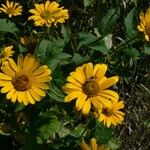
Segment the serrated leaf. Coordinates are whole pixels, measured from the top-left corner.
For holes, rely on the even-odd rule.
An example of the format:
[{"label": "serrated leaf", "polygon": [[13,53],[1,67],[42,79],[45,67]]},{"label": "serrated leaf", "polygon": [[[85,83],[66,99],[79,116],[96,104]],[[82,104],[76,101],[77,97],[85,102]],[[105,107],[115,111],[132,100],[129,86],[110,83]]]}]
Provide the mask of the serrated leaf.
[{"label": "serrated leaf", "polygon": [[85,129],[85,125],[81,124],[80,124],[76,127],[75,128],[70,134],[72,136],[77,137],[77,138],[81,136],[81,135]]},{"label": "serrated leaf", "polygon": [[102,123],[98,122],[96,123],[95,136],[96,138],[98,143],[103,144],[107,144],[112,137],[112,128],[108,128],[103,125]]},{"label": "serrated leaf", "polygon": [[12,21],[7,21],[7,19],[0,19],[0,32],[9,32],[14,34],[20,30],[16,27],[15,23],[11,22]]},{"label": "serrated leaf", "polygon": [[67,27],[63,26],[62,25],[61,32],[63,35],[65,43],[68,43],[70,39],[70,35],[71,37],[69,29]]},{"label": "serrated leaf", "polygon": [[93,42],[97,40],[97,37],[94,35],[93,34],[84,32],[80,32],[79,35],[79,43],[77,49],[78,50],[81,46],[86,45]]},{"label": "serrated leaf", "polygon": [[54,133],[58,130],[59,124],[58,117],[57,119],[56,115],[54,111],[47,111],[40,116],[43,118],[43,123],[46,118],[47,122],[39,128],[39,135],[37,136],[37,140],[38,144],[41,144],[45,141],[49,139],[47,138],[50,138],[53,134]]},{"label": "serrated leaf", "polygon": [[72,57],[70,54],[64,53],[59,53],[59,55],[53,56],[50,58],[49,59],[47,63],[49,67],[53,70],[55,70],[56,67],[63,62]]},{"label": "serrated leaf", "polygon": [[37,57],[41,59],[41,61],[44,61],[46,57],[46,53],[48,48],[48,46],[50,43],[50,41],[43,39],[40,43],[38,47],[37,51],[36,55],[37,53]]},{"label": "serrated leaf", "polygon": [[60,91],[54,84],[51,88],[50,92],[48,94],[51,98],[59,102],[63,102],[65,97],[62,92],[63,91]]}]

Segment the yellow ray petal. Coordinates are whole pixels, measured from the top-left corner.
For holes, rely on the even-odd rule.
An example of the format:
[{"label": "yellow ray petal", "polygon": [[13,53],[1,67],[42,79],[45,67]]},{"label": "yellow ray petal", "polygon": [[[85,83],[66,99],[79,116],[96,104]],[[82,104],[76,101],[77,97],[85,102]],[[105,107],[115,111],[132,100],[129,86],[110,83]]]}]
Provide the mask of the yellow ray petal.
[{"label": "yellow ray petal", "polygon": [[7,94],[6,97],[7,99],[11,99],[13,95],[16,91],[15,89],[11,89]]},{"label": "yellow ray petal", "polygon": [[3,73],[0,73],[0,80],[12,80],[12,77]]},{"label": "yellow ray petal", "polygon": [[82,94],[77,98],[76,103],[76,108],[78,112],[81,108],[82,109],[83,106],[87,97],[85,94]]},{"label": "yellow ray petal", "polygon": [[82,93],[77,91],[75,92],[73,92],[69,94],[66,96],[64,101],[67,102],[69,102],[80,96]]},{"label": "yellow ray petal", "polygon": [[85,69],[86,79],[90,79],[88,78],[93,77],[94,73],[93,75],[93,64],[92,63],[88,63],[85,65]]},{"label": "yellow ray petal", "polygon": [[82,114],[87,115],[89,112],[91,107],[91,103],[89,99],[87,101],[86,100],[82,109]]},{"label": "yellow ray petal", "polygon": [[40,89],[35,86],[32,86],[32,88],[35,92],[36,90],[36,94],[37,93],[42,97],[46,96],[46,92],[45,91]]},{"label": "yellow ray petal", "polygon": [[16,102],[18,95],[18,91],[17,91],[12,95],[11,102]]},{"label": "yellow ray petal", "polygon": [[118,83],[119,77],[118,76],[115,76],[108,78],[103,82],[101,83],[100,90],[103,90],[108,88],[115,84],[117,81]]},{"label": "yellow ray petal", "polygon": [[11,82],[7,83],[1,90],[1,93],[6,93],[10,91],[10,90],[14,88]]},{"label": "yellow ray petal", "polygon": [[90,144],[90,146],[91,150],[97,150],[98,146],[96,142],[96,139],[94,138],[92,138]]},{"label": "yellow ray petal", "polygon": [[27,96],[29,103],[34,104],[35,104],[35,100],[34,99],[30,93],[31,92],[27,91]]},{"label": "yellow ray petal", "polygon": [[104,76],[107,70],[107,65],[105,64],[96,64],[94,68],[94,76],[95,76],[99,79],[97,80],[101,80]]},{"label": "yellow ray petal", "polygon": [[37,93],[31,88],[30,87],[29,91],[32,96],[36,101],[40,101],[41,100],[41,96]]}]

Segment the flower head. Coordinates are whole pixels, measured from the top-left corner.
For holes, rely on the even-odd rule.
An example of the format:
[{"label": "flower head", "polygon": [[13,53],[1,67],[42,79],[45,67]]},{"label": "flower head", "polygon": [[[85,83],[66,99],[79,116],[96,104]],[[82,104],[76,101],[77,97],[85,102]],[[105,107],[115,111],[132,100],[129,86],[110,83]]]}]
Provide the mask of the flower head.
[{"label": "flower head", "polygon": [[41,26],[45,25],[49,27],[50,27],[53,23],[56,27],[57,23],[63,23],[66,21],[64,20],[69,18],[68,11],[67,9],[63,9],[63,7],[59,7],[59,4],[57,2],[53,1],[54,2],[46,1],[45,3],[37,4],[35,4],[35,9],[30,9],[29,12],[33,14],[33,15],[28,18],[28,20],[34,20],[35,27],[36,26]]},{"label": "flower head", "polygon": [[76,70],[75,71],[70,73],[70,75],[67,79],[68,83],[63,87],[65,93],[68,94],[65,98],[65,102],[69,102],[76,99],[76,106],[77,111],[82,110],[83,115],[84,114],[88,114],[91,108],[91,106],[93,106],[98,109],[100,108],[111,100],[116,99],[120,98],[119,97],[117,93],[113,91],[108,89],[110,87],[115,84],[118,80],[119,79],[118,76],[115,76],[107,78],[105,75],[105,74],[107,70],[107,65],[105,64],[96,64],[94,67],[92,63],[88,63],[76,68]]},{"label": "flower head", "polygon": [[45,65],[39,66],[39,63],[33,55],[29,54],[27,54],[24,58],[22,54],[18,55],[17,64],[15,63],[13,59],[9,59],[9,60],[4,62],[1,68],[2,72],[0,74],[0,86],[2,87],[1,92],[2,93],[7,93],[6,98],[11,100],[11,102],[15,102],[17,101],[24,104],[24,105],[28,105],[29,103],[34,104],[35,104],[36,101],[40,101],[46,94],[46,90],[49,89],[49,86],[47,82],[48,82],[52,79],[50,75],[51,74],[51,70]]},{"label": "flower head", "polygon": [[139,18],[140,18],[140,25],[137,26],[138,30],[144,33],[145,37],[146,40],[149,41],[150,41],[150,18],[149,20],[150,16],[150,7],[149,7],[144,15],[143,11],[142,13],[141,11]]},{"label": "flower head", "polygon": [[8,46],[1,50],[0,55],[0,65],[5,61],[9,59],[14,53],[13,49],[12,51],[13,47],[12,45],[10,46]]},{"label": "flower head", "polygon": [[95,138],[92,138],[90,142],[90,145],[86,144],[83,140],[80,144],[80,146],[81,150],[110,150],[108,146],[104,145],[98,145]]},{"label": "flower head", "polygon": [[9,2],[9,0],[6,0],[6,5],[2,4],[0,5],[3,7],[0,7],[0,12],[2,12],[6,13],[9,17],[10,19],[12,16],[16,16],[21,15],[22,11],[22,6],[18,4],[20,3],[14,2]]},{"label": "flower head", "polygon": [[38,42],[38,38],[34,35],[29,36],[23,35],[25,36],[20,37],[20,41],[22,45],[26,47],[31,53],[34,53],[34,51],[36,48]]},{"label": "flower head", "polygon": [[98,116],[98,121],[102,122],[103,120],[104,125],[107,125],[105,126],[110,127],[110,126],[112,123],[115,127],[118,124],[122,124],[123,120],[124,120],[124,116],[125,114],[121,111],[119,110],[123,108],[124,108],[124,104],[123,101],[119,101],[117,100],[115,101],[111,101],[111,102],[106,104],[103,108],[98,110],[98,113],[96,113],[97,118]]}]

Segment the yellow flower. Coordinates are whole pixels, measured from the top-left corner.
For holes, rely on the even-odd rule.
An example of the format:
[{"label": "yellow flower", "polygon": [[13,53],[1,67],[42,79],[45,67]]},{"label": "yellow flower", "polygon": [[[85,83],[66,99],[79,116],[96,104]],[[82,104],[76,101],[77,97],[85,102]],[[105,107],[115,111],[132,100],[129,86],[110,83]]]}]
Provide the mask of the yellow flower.
[{"label": "yellow flower", "polygon": [[105,74],[107,70],[107,65],[105,64],[96,64],[94,67],[92,63],[88,63],[76,68],[76,70],[75,71],[70,73],[70,75],[67,79],[68,83],[63,87],[65,93],[68,94],[65,98],[65,102],[69,102],[75,99],[76,99],[76,106],[77,111],[82,110],[83,115],[84,114],[88,114],[91,108],[91,103],[95,108],[99,109],[100,108],[111,100],[116,99],[120,98],[119,97],[117,93],[113,91],[108,89],[110,87],[115,84],[118,80],[119,79],[118,76],[115,76],[107,78],[105,75]]},{"label": "yellow flower", "polygon": [[146,40],[149,41],[150,41],[150,7],[149,7],[144,15],[143,11],[142,13],[141,11],[139,18],[140,18],[140,25],[137,26],[138,30],[144,33],[145,37]]},{"label": "yellow flower", "polygon": [[2,87],[1,92],[2,93],[7,93],[6,98],[11,100],[11,102],[14,102],[19,101],[17,102],[22,103],[25,105],[31,104],[35,104],[36,101],[40,101],[46,94],[46,90],[49,89],[49,86],[47,82],[48,82],[52,79],[50,75],[51,74],[51,70],[45,65],[39,66],[39,62],[35,59],[35,57],[30,54],[27,54],[24,58],[21,54],[18,56],[17,63],[18,64],[15,63],[13,59],[8,59],[10,60],[4,62],[1,68],[2,72],[1,74],[0,72],[0,86]]},{"label": "yellow flower", "polygon": [[50,27],[53,23],[56,27],[57,23],[63,23],[66,21],[64,20],[69,18],[68,11],[67,9],[63,9],[63,7],[59,7],[59,4],[57,2],[53,1],[54,2],[46,1],[44,5],[44,3],[40,4],[35,4],[35,9],[30,9],[29,12],[33,14],[33,15],[28,18],[28,20],[34,20],[35,27],[36,26],[41,26],[45,25],[49,27]]},{"label": "yellow flower", "polygon": [[104,145],[98,145],[95,138],[92,138],[90,142],[90,145],[86,144],[83,140],[80,144],[80,146],[81,150],[110,150],[108,146]]},{"label": "yellow flower", "polygon": [[8,46],[3,49],[0,53],[0,65],[5,61],[9,59],[14,53],[13,49],[12,51],[13,47],[12,45],[10,46]]},{"label": "yellow flower", "polygon": [[9,18],[13,17],[11,16],[16,16],[21,15],[22,11],[22,6],[18,4],[20,3],[14,2],[10,2],[7,0],[6,1],[6,5],[2,4],[0,5],[3,7],[0,7],[0,12],[4,12],[4,13],[8,14]]},{"label": "yellow flower", "polygon": [[95,115],[98,117],[98,121],[102,122],[103,120],[104,125],[107,125],[105,126],[110,127],[110,126],[112,123],[115,127],[118,124],[122,124],[122,123],[124,119],[124,116],[125,114],[119,110],[123,108],[124,108],[124,104],[123,101],[119,101],[118,100],[114,101],[110,101],[112,102],[106,104],[103,108],[98,110],[98,114]]}]

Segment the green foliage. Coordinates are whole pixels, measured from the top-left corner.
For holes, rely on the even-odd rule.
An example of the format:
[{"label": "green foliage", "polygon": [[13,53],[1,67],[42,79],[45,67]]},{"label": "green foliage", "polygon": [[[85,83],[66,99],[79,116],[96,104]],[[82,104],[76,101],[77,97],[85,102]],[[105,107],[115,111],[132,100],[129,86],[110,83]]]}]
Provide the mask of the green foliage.
[{"label": "green foliage", "polygon": [[16,26],[14,22],[9,21],[9,19],[7,22],[7,19],[0,19],[0,32],[3,32],[1,33],[5,32],[9,32],[14,34],[18,32],[19,30]]},{"label": "green foliage", "polygon": [[37,143],[41,144],[46,140],[47,140],[57,131],[59,126],[59,122],[57,117],[55,113],[56,112],[51,111],[47,111],[42,114],[41,115],[41,116],[43,120],[43,123],[45,119],[46,123],[39,128],[39,134],[37,138]]},{"label": "green foliage", "polygon": [[[13,49],[15,53],[11,57],[16,61],[19,53],[25,54],[30,53],[34,55],[42,65],[47,65],[51,72],[52,79],[49,83],[50,89],[46,90],[41,88],[47,95],[38,102],[36,101],[34,105],[30,105],[26,106],[19,102],[13,103],[9,100],[6,100],[6,93],[0,94],[0,142],[3,149],[13,149],[28,150],[32,149],[41,150],[45,150],[49,149],[54,150],[75,150],[80,149],[80,143],[83,138],[89,144],[92,137],[97,138],[97,145],[107,144],[111,150],[124,149],[149,149],[149,141],[148,137],[150,124],[149,115],[149,99],[150,63],[149,59],[150,51],[150,42],[145,40],[145,36],[143,32],[138,31],[137,27],[140,23],[139,15],[141,11],[146,12],[148,1],[131,0],[127,1],[99,0],[62,0],[58,1],[61,7],[67,8],[69,13],[69,19],[63,23],[59,23],[55,27],[52,23],[52,27],[40,26],[34,26],[33,22],[28,20],[29,15],[31,15],[28,11],[34,7],[35,2],[40,3],[44,1],[31,1],[18,1],[23,7],[23,12],[21,16],[13,16],[10,18],[3,12],[0,13],[0,46],[1,50],[8,45],[13,45]],[[118,127],[113,126],[109,128],[105,127],[102,123],[98,122],[94,114],[96,110],[92,104],[90,113],[86,116],[75,109],[76,102],[75,99],[67,103],[64,100],[66,95],[63,90],[63,86],[67,83],[67,76],[79,66],[91,61],[93,64],[104,63],[108,65],[108,69],[106,75],[107,77],[115,75],[119,75],[119,82],[111,88],[118,92],[121,100],[125,100],[125,106],[124,110],[126,119],[123,124]],[[20,38],[25,36],[29,37],[28,45],[21,43]],[[0,66],[1,64],[1,58],[4,56],[0,54]],[[8,66],[12,69],[15,66]],[[26,74],[26,70],[22,73]]]},{"label": "green foliage", "polygon": [[106,127],[101,123],[97,121],[96,123],[95,136],[97,140],[97,142],[103,144],[107,144],[112,137],[112,128],[108,128]]}]

